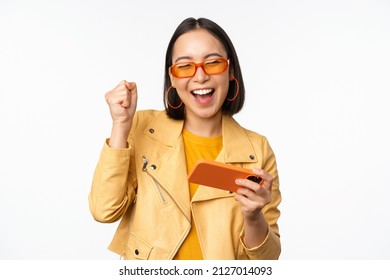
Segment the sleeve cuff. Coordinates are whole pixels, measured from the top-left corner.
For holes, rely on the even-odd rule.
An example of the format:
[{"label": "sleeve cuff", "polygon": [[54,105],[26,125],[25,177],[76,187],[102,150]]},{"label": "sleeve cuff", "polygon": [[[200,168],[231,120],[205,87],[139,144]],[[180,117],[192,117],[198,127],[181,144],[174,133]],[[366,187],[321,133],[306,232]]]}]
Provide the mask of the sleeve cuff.
[{"label": "sleeve cuff", "polygon": [[243,250],[249,259],[255,259],[274,260],[278,259],[281,251],[280,242],[279,237],[273,232],[271,227],[268,225],[268,232],[266,237],[262,243],[257,246],[252,248],[248,248],[244,242],[245,232],[244,227],[241,231],[240,236],[240,242]]},{"label": "sleeve cuff", "polygon": [[110,138],[106,138],[103,148],[102,153],[105,155],[113,157],[129,157],[131,152],[131,146],[130,148],[128,141],[127,144],[127,148],[112,148],[108,145]]},{"label": "sleeve cuff", "polygon": [[113,148],[109,147],[108,142],[109,144],[109,139],[106,139],[101,152],[99,162],[99,166],[104,169],[120,168],[124,167],[128,168],[128,167],[130,160],[132,150],[131,146],[127,148]]},{"label": "sleeve cuff", "polygon": [[256,251],[263,246],[267,241],[269,239],[270,231],[271,230],[269,226],[268,229],[267,235],[263,242],[259,245],[255,247],[249,248],[246,245],[244,240],[245,235],[245,231],[244,227],[241,231],[240,236],[240,240],[241,244],[243,247],[245,251]]}]

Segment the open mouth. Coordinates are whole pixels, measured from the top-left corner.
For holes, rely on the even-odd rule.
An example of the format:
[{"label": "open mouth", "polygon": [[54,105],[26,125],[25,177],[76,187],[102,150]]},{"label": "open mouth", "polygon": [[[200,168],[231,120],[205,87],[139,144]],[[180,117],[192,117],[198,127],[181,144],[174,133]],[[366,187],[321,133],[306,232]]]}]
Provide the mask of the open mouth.
[{"label": "open mouth", "polygon": [[206,100],[210,98],[216,90],[210,88],[208,89],[199,89],[191,91],[192,95],[199,100]]}]

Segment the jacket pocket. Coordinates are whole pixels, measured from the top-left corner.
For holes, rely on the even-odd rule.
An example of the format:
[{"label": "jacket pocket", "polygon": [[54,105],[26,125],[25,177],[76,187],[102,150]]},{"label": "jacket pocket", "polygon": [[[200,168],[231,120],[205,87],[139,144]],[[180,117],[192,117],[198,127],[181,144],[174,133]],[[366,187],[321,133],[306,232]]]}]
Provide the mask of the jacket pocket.
[{"label": "jacket pocket", "polygon": [[133,233],[130,233],[130,235],[124,254],[124,259],[130,259],[147,260],[149,259],[151,251],[152,251],[153,247],[145,241],[143,240]]}]

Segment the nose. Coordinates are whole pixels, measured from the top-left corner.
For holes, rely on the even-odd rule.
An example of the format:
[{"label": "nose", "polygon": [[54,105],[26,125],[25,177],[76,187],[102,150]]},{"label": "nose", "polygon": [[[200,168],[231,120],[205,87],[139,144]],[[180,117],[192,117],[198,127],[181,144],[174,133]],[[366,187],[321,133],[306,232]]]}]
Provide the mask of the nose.
[{"label": "nose", "polygon": [[197,65],[196,70],[194,77],[194,80],[199,82],[203,82],[208,80],[209,79],[209,75],[206,73],[202,67],[203,66],[198,66]]}]

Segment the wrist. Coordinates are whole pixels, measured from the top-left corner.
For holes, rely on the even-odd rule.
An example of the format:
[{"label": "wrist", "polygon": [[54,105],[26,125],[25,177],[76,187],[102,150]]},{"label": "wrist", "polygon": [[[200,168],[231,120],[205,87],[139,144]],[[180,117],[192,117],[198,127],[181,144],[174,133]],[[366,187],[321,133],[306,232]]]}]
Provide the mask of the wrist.
[{"label": "wrist", "polygon": [[111,135],[109,142],[109,146],[113,148],[127,148],[127,140],[131,127],[131,125],[122,123],[114,122],[112,126]]},{"label": "wrist", "polygon": [[120,131],[124,131],[122,132],[128,133],[130,130],[132,125],[132,121],[130,120],[113,120],[112,123],[112,127],[113,131],[114,129]]}]

